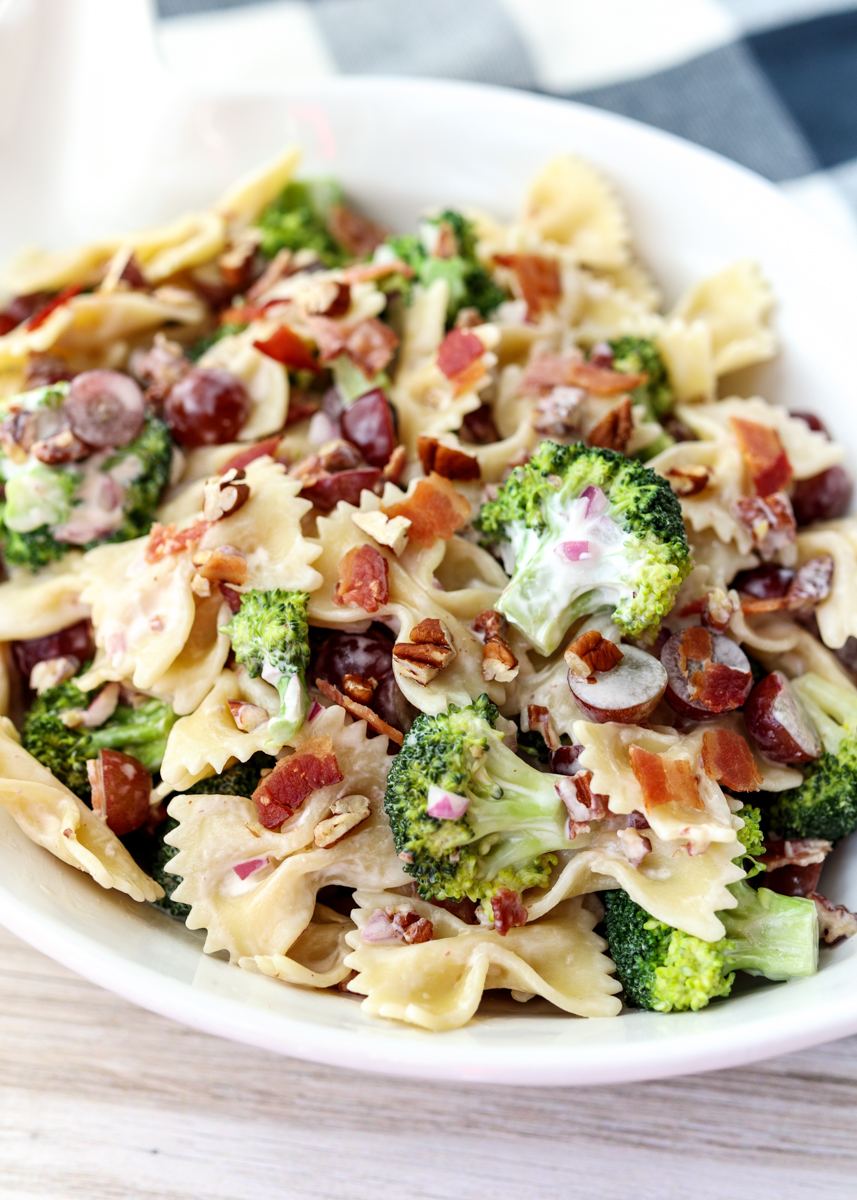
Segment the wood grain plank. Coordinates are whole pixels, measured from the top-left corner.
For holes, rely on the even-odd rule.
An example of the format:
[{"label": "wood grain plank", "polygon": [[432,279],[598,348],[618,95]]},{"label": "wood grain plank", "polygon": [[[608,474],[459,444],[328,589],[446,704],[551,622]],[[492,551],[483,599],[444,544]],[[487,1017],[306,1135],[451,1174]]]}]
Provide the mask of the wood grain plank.
[{"label": "wood grain plank", "polygon": [[447,1200],[452,1194],[478,1198],[510,1193],[602,1200],[674,1200],[692,1193],[696,1200],[722,1200],[724,1172],[741,1180],[741,1194],[795,1200],[849,1196],[857,1176],[857,1038],[747,1068],[673,1080],[604,1088],[487,1090],[372,1077],[291,1060],[209,1037],[155,1016],[99,990],[0,930],[0,1195],[5,1200],[126,1200],[256,1200],[258,1196],[307,1200],[346,1196],[351,1200]]}]

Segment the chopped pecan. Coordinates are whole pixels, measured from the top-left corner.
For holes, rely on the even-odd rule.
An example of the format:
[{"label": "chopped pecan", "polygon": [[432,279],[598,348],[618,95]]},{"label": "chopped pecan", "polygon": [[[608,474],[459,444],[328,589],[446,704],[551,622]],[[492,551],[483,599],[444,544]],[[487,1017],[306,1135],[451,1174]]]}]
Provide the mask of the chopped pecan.
[{"label": "chopped pecan", "polygon": [[412,522],[409,537],[410,542],[419,548],[428,548],[439,538],[447,540],[470,519],[471,511],[469,502],[456,491],[451,482],[433,471],[427,478],[418,480],[413,493],[402,501],[381,510],[389,517],[404,516]]},{"label": "chopped pecan", "polygon": [[570,437],[579,434],[586,405],[586,394],[582,389],[560,386],[555,388],[548,394],[538,399],[531,412],[530,422],[534,430],[544,437],[559,438]]},{"label": "chopped pecan", "polygon": [[361,544],[347,552],[339,564],[338,581],[333,598],[334,603],[341,606],[354,605],[361,607],[368,613],[374,613],[389,600],[388,564],[385,557],[375,548],[367,544]]},{"label": "chopped pecan", "polygon": [[312,281],[299,295],[300,303],[306,313],[312,315],[321,315],[333,318],[344,316],[348,311],[351,301],[351,291],[349,283],[326,279]]},{"label": "chopped pecan", "polygon": [[39,694],[61,683],[75,675],[81,664],[79,659],[72,655],[65,655],[37,662],[32,668],[29,678],[29,685],[31,689]]},{"label": "chopped pecan", "polygon": [[568,835],[571,841],[580,833],[590,832],[590,821],[602,819],[608,815],[608,796],[591,791],[592,772],[587,770],[577,770],[574,775],[564,777],[556,783],[555,787],[569,814]]},{"label": "chopped pecan", "polygon": [[308,321],[319,345],[320,359],[323,363],[330,362],[344,351],[369,380],[390,364],[398,346],[399,338],[390,327],[375,317],[365,318],[353,326],[338,325],[327,317],[309,317]]},{"label": "chopped pecan", "polygon": [[396,642],[392,651],[394,662],[398,664],[401,673],[423,685],[427,684],[456,657],[456,652],[451,634],[444,624],[436,618],[427,618],[412,628],[409,642]]},{"label": "chopped pecan", "polygon": [[509,682],[517,677],[519,670],[518,660],[504,640],[496,635],[486,639],[482,649],[482,676],[485,681]]},{"label": "chopped pecan", "polygon": [[714,588],[704,598],[701,608],[701,620],[706,627],[715,631],[721,633],[727,628],[734,612],[734,605],[726,592],[719,588]]},{"label": "chopped pecan", "polygon": [[249,485],[245,482],[246,474],[242,468],[231,467],[218,476],[210,479],[205,483],[203,502],[203,517],[211,523],[232,515],[246,503],[250,494]]},{"label": "chopped pecan", "polygon": [[90,452],[90,448],[83,442],[69,429],[63,429],[47,438],[34,443],[31,451],[34,457],[47,465],[55,465],[77,461],[87,456]]},{"label": "chopped pecan", "polygon": [[434,471],[442,477],[456,481],[474,481],[480,478],[480,466],[476,458],[459,450],[444,445],[436,438],[419,435],[418,440],[418,453],[426,476]]},{"label": "chopped pecan", "polygon": [[208,598],[211,594],[211,581],[196,572],[191,578],[190,585],[192,592],[200,598]]},{"label": "chopped pecan", "polygon": [[180,553],[200,540],[209,527],[208,522],[204,521],[198,521],[182,530],[178,531],[175,524],[171,523],[165,526],[156,522],[152,527],[145,557],[150,564],[167,555]]},{"label": "chopped pecan", "polygon": [[390,518],[380,511],[370,511],[352,512],[352,522],[362,531],[370,536],[380,545],[388,547],[398,557],[402,554],[408,543],[408,533],[411,526],[410,519],[403,517]]},{"label": "chopped pecan", "polygon": [[764,497],[784,490],[792,480],[792,468],[776,430],[771,427],[732,415],[730,422],[737,437],[742,454],[758,494]]},{"label": "chopped pecan", "polygon": [[336,242],[351,256],[361,258],[369,257],[385,239],[386,235],[384,230],[366,217],[342,203],[331,205],[327,215],[327,221],[329,232]]},{"label": "chopped pecan", "polygon": [[493,928],[501,936],[505,936],[511,928],[524,926],[528,919],[528,913],[519,893],[504,887],[498,890],[491,898],[491,909],[494,917]]},{"label": "chopped pecan", "polygon": [[377,679],[369,678],[357,673],[345,673],[342,679],[342,689],[347,696],[358,703],[368,704],[371,700],[377,686]]},{"label": "chopped pecan", "polygon": [[636,828],[628,827],[618,831],[617,835],[622,849],[631,867],[638,868],[644,859],[652,850],[652,844],[650,839],[639,832]]},{"label": "chopped pecan", "polygon": [[313,791],[342,781],[343,777],[339,769],[330,737],[315,737],[306,742],[293,755],[280,759],[272,770],[261,780],[252,797],[256,805],[260,823],[267,829],[276,829],[298,810]]},{"label": "chopped pecan", "polygon": [[834,570],[834,561],[832,556],[824,554],[810,559],[799,568],[787,591],[786,598],[786,607],[788,611],[806,615],[812,612],[831,592]]},{"label": "chopped pecan", "polygon": [[206,550],[195,553],[192,560],[202,578],[213,582],[240,585],[246,581],[247,573],[247,560],[242,552],[229,545],[224,545],[210,551]]},{"label": "chopped pecan", "polygon": [[549,711],[545,706],[530,704],[522,714],[522,721],[521,726],[523,731],[537,731],[541,733],[549,750],[554,751],[558,749],[561,743],[553,725]]},{"label": "chopped pecan", "polygon": [[692,811],[704,811],[704,804],[700,795],[692,765],[686,759],[670,758],[663,754],[653,753],[632,744],[629,748],[629,756],[632,769],[642,792],[644,804],[647,810],[673,802]]},{"label": "chopped pecan", "polygon": [[796,541],[796,522],[789,497],[783,492],[763,496],[750,496],[740,497],[733,506],[733,516],[750,531],[754,546],[764,561],[770,561],[782,550]]},{"label": "chopped pecan", "polygon": [[857,914],[852,913],[843,905],[834,906],[824,895],[814,891],[808,895],[815,903],[819,921],[820,934],[826,944],[833,944],[845,938],[850,938],[857,934]]},{"label": "chopped pecan", "polygon": [[733,730],[721,729],[705,730],[703,735],[702,754],[703,767],[707,776],[737,792],[757,791],[764,780],[754,760],[747,741]]},{"label": "chopped pecan", "polygon": [[369,707],[350,698],[334,685],[318,677],[315,682],[317,689],[327,698],[344,709],[357,719],[363,720],[378,733],[383,734],[399,746],[403,744],[404,738],[402,733],[388,724],[376,713]]},{"label": "chopped pecan", "polygon": [[246,289],[251,282],[255,256],[263,235],[260,229],[252,226],[239,232],[231,244],[218,258],[218,266],[222,276],[229,288],[237,290]]},{"label": "chopped pecan", "polygon": [[474,634],[486,640],[492,637],[504,637],[507,629],[507,622],[505,617],[495,610],[488,609],[481,612],[474,618],[472,626]]},{"label": "chopped pecan", "polygon": [[243,732],[252,732],[259,728],[269,720],[269,713],[262,707],[244,701],[231,699],[227,702],[236,727]]},{"label": "chopped pecan", "polygon": [[155,335],[154,344],[146,351],[137,351],[131,357],[131,370],[145,390],[146,399],[157,408],[164,403],[173,386],[186,376],[192,367],[192,363],[184,354],[181,345],[168,339],[164,333],[160,332]]},{"label": "chopped pecan", "polygon": [[632,405],[630,396],[625,396],[589,432],[586,440],[590,446],[608,449],[624,453],[633,432]]},{"label": "chopped pecan", "polygon": [[674,493],[681,498],[687,498],[705,491],[713,477],[713,471],[710,467],[703,465],[685,465],[668,468],[665,474]]},{"label": "chopped pecan", "polygon": [[403,445],[398,445],[393,450],[387,463],[383,468],[381,478],[384,483],[389,482],[398,483],[407,463],[407,451]]},{"label": "chopped pecan", "polygon": [[601,635],[598,631],[591,629],[578,636],[567,648],[564,653],[564,658],[572,674],[580,678],[592,679],[596,672],[609,671],[623,659],[623,653],[615,644]]},{"label": "chopped pecan", "polygon": [[331,806],[330,815],[315,826],[313,838],[316,847],[327,848],[337,843],[348,833],[368,818],[370,814],[370,802],[364,795],[354,794],[337,799]]}]

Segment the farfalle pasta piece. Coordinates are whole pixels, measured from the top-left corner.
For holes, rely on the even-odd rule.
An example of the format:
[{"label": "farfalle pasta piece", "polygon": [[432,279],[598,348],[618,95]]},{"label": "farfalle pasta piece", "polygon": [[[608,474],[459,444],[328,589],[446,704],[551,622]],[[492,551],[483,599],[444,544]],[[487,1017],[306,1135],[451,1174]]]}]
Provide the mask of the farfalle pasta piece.
[{"label": "farfalle pasta piece", "polygon": [[[173,897],[192,906],[187,926],[207,929],[205,951],[227,950],[233,960],[286,956],[312,918],[319,889],[333,884],[374,889],[403,886],[408,880],[398,859],[383,806],[384,783],[389,765],[385,738],[367,739],[365,722],[346,722],[344,711],[334,708],[319,715],[311,725],[312,736],[331,736],[342,781],[315,790],[279,830],[267,829],[259,823],[257,808],[251,799],[237,796],[175,795],[168,810],[180,824],[167,838],[180,852],[170,861],[170,870],[182,879]],[[333,845],[318,849],[313,843],[314,831],[338,798],[357,794],[368,800],[369,817]]]},{"label": "farfalle pasta piece", "polygon": [[344,936],[356,927],[349,918],[321,904],[316,904],[312,919],[290,948],[289,954],[261,955],[239,959],[239,966],[289,983],[318,988],[335,987],[350,975],[351,969],[343,964],[350,950]]},{"label": "farfalle pasta piece", "polygon": [[[738,446],[723,436],[705,440],[678,442],[651,459],[647,465],[669,480],[675,471],[688,467],[703,467],[709,478],[703,489],[693,494],[679,496],[683,516],[690,533],[696,535],[712,530],[717,543],[723,545],[734,544],[739,554],[748,555],[752,549],[752,539],[749,529],[733,515],[734,505],[745,492],[744,463]],[[682,420],[683,407],[678,410]]]},{"label": "farfalle pasta piece", "polygon": [[610,186],[599,172],[587,163],[571,155],[564,155],[551,160],[534,179],[528,191],[521,223],[549,242],[554,242],[568,248],[583,266],[608,269],[622,267],[629,259],[630,228],[624,209]]},{"label": "farfalle pasta piece", "polygon": [[160,899],[164,891],[136,863],[122,843],[98,817],[19,744],[17,733],[8,718],[0,717],[0,801],[26,835],[62,861],[88,874],[103,888],[114,888],[139,901]]},{"label": "farfalle pasta piece", "polygon": [[771,358],[777,351],[777,340],[768,323],[773,304],[773,295],[757,264],[742,259],[691,288],[677,303],[671,315],[688,323],[703,322],[710,333],[712,370],[718,376]]},{"label": "farfalle pasta piece", "polygon": [[831,592],[814,608],[819,630],[824,644],[832,649],[840,649],[850,637],[857,636],[857,529],[854,518],[847,518],[841,521],[799,532],[797,539],[799,565],[818,555],[830,555],[834,562]]},{"label": "farfalle pasta piece", "polygon": [[228,188],[213,205],[214,210],[226,219],[231,229],[244,228],[258,218],[266,207],[277,198],[290,181],[300,160],[301,152],[298,146],[292,145],[259,168],[244,175]]},{"label": "farfalle pasta piece", "polygon": [[44,636],[65,628],[89,616],[89,608],[80,598],[84,586],[83,555],[73,551],[53,568],[34,575],[22,570],[15,573],[12,578],[0,584],[0,641],[12,641]]},{"label": "farfalle pasta piece", "polygon": [[[605,952],[607,943],[594,932],[598,917],[579,899],[566,901],[539,922],[510,929],[505,937],[486,927],[466,925],[448,912],[418,899],[408,899],[382,892],[357,891],[354,898],[359,906],[352,915],[358,927],[344,939],[354,948],[344,965],[358,972],[347,989],[366,996],[361,1008],[368,1014],[400,1020],[431,1030],[455,1029],[467,1023],[476,1012],[485,989],[500,988],[542,996],[562,1010],[582,1016],[617,1016],[621,1009],[613,965]],[[374,912],[390,905],[408,907],[433,923],[433,939],[416,944],[364,942],[361,932]]]},{"label": "farfalle pasta piece", "polygon": [[250,412],[238,435],[240,441],[254,441],[281,430],[285,424],[289,399],[289,382],[287,369],[279,362],[257,349],[253,343],[257,336],[252,326],[240,334],[220,338],[199,360],[198,367],[203,368],[219,368],[227,371],[243,381],[251,402]]},{"label": "farfalle pasta piece", "polygon": [[805,629],[790,622],[793,627],[788,645],[774,651],[763,648],[754,649],[754,655],[768,671],[780,670],[789,678],[796,678],[811,671],[834,684],[850,689],[854,688],[853,680],[841,664],[836,655]]},{"label": "farfalle pasta piece", "polygon": [[213,688],[226,662],[230,647],[229,637],[219,631],[230,621],[231,611],[222,599],[218,589],[211,596],[197,599],[194,621],[187,639],[180,653],[167,670],[160,676],[152,690],[157,695],[169,700],[175,712],[181,716],[195,711]]}]

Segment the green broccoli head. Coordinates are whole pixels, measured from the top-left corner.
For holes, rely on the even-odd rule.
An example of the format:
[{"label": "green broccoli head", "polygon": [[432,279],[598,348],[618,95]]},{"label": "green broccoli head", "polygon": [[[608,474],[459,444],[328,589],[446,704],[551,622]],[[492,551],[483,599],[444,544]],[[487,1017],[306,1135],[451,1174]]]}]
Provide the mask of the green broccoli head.
[{"label": "green broccoli head", "polygon": [[633,374],[646,373],[648,379],[632,391],[633,402],[643,408],[649,420],[659,422],[670,412],[674,404],[675,396],[664,362],[653,340],[634,336],[613,339],[609,344],[613,352],[613,370]]},{"label": "green broccoli head", "polygon": [[812,672],[791,681],[791,687],[818,729],[824,750],[820,758],[809,764],[805,771],[803,783],[798,787],[779,793],[770,811],[770,827],[785,838],[820,838],[835,842],[857,829],[857,691],[848,686],[834,684]]},{"label": "green broccoli head", "polygon": [[813,900],[784,896],[764,888],[754,889],[743,880],[728,887],[738,901],[737,907],[718,913],[726,929],[726,938],[710,944],[653,918],[621,889],[605,893],[605,930],[609,949],[628,1002],[640,1008],[662,1012],[696,1010],[706,1006],[712,998],[729,995],[736,969],[777,981],[814,974],[818,964],[818,918]]},{"label": "green broccoli head", "polygon": [[[387,240],[395,255],[413,269],[417,282],[427,287],[439,279],[445,280],[449,287],[449,300],[447,310],[447,328],[451,327],[462,308],[475,308],[485,321],[507,297],[507,293],[480,264],[476,256],[476,236],[473,224],[457,211],[447,210],[437,216],[423,220],[420,224],[418,235],[403,235]],[[436,251],[441,233],[451,234],[456,246],[456,253],[439,256]],[[397,278],[394,285],[409,294],[404,280]]]},{"label": "green broccoli head", "polygon": [[341,187],[333,180],[291,181],[276,199],[264,210],[256,223],[263,234],[259,251],[268,258],[273,258],[280,250],[287,249],[294,251],[305,249],[314,251],[325,266],[331,268],[342,265],[348,258],[331,233],[328,222],[332,207],[343,203],[344,198]]},{"label": "green broccoli head", "polygon": [[761,826],[761,813],[759,808],[745,805],[737,815],[744,820],[744,826],[737,831],[737,837],[743,848],[742,853],[734,860],[747,871],[747,878],[751,878],[765,869],[756,859],[763,854],[765,849]]},{"label": "green broccoli head", "polygon": [[81,713],[93,698],[80,690],[73,678],[39,694],[25,716],[22,725],[22,745],[78,797],[89,803],[91,794],[86,765],[87,760],[97,758],[100,749],[119,750],[137,759],[151,772],[157,771],[163,759],[168,735],[177,718],[171,706],[157,699],[148,699],[136,707],[119,703],[112,715],[99,728],[89,729],[82,725],[66,725],[62,714]]},{"label": "green broccoli head", "polygon": [[172,461],[173,445],[167,424],[152,414],[148,414],[142,432],[126,446],[114,452],[105,462],[102,469],[116,473],[121,477],[134,466],[134,459],[139,465],[134,476],[124,483],[123,520],[119,528],[104,538],[88,544],[85,548],[89,549],[103,541],[118,542],[132,540],[149,532],[162,494],[169,480]]},{"label": "green broccoli head", "polygon": [[544,440],[528,463],[515,469],[494,500],[484,503],[474,523],[484,543],[498,545],[511,578],[496,607],[544,654],[552,654],[575,619],[606,607],[613,610],[613,621],[630,637],[640,636],[670,611],[678,588],[692,566],[680,505],[666,480],[641,463],[609,450],[586,447],[582,442],[566,447]]},{"label": "green broccoli head", "polygon": [[223,630],[230,638],[237,661],[246,667],[251,677],[260,677],[278,689],[281,707],[279,714],[270,720],[268,727],[270,745],[282,746],[294,735],[304,722],[308,705],[305,675],[310,656],[307,610],[309,595],[303,592],[274,589],[269,591],[254,590],[242,595],[241,608]]},{"label": "green broccoli head", "polygon": [[392,765],[384,799],[397,850],[423,896],[450,899],[489,900],[501,887],[520,892],[535,886],[545,886],[556,858],[553,852],[568,845],[567,813],[556,787],[565,778],[541,772],[525,763],[506,747],[494,726],[498,712],[485,694],[467,707],[450,706],[446,712],[433,716],[424,713],[416,719]]}]

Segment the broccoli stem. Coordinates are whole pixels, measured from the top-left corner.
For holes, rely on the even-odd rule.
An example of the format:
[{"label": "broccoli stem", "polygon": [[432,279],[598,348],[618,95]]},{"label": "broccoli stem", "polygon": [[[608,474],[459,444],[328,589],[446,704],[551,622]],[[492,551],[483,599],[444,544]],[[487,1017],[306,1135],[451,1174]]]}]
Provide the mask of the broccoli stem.
[{"label": "broccoli stem", "polygon": [[755,889],[743,880],[728,886],[738,901],[738,907],[719,913],[725,927],[728,947],[723,950],[724,970],[740,970],[775,981],[812,975],[817,971],[819,935],[817,909],[811,899],[781,895],[763,887]]}]

